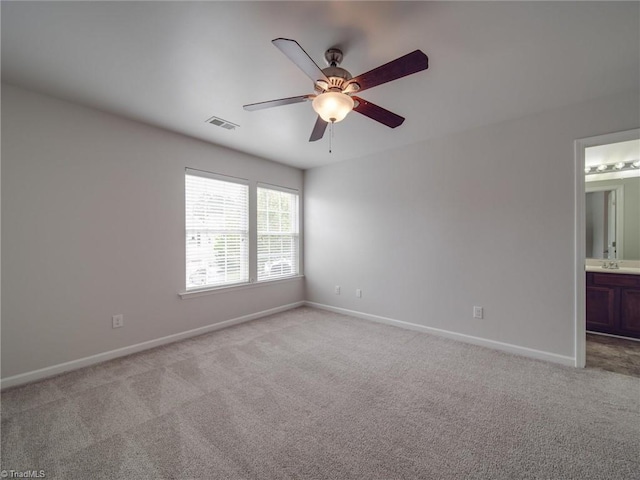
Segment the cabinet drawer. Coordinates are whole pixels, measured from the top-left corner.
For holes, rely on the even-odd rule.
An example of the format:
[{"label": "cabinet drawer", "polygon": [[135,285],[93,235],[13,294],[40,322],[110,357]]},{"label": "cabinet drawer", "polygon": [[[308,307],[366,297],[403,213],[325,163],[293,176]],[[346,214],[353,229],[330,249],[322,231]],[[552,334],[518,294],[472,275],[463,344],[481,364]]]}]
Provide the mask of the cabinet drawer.
[{"label": "cabinet drawer", "polygon": [[596,285],[610,286],[633,287],[640,287],[640,276],[634,275],[617,274],[613,273],[609,274],[603,274],[593,273],[593,284]]}]

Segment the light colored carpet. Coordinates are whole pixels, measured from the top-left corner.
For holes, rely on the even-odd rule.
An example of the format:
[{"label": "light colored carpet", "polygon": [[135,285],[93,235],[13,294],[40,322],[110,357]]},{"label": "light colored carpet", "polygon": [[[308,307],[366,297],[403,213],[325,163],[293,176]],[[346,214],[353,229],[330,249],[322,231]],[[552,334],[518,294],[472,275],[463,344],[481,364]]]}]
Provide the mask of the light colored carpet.
[{"label": "light colored carpet", "polygon": [[640,378],[596,370],[580,370],[514,356],[437,337],[308,308],[301,308],[7,391],[2,393],[2,470],[45,470],[46,478],[69,479],[466,479],[640,479]]}]

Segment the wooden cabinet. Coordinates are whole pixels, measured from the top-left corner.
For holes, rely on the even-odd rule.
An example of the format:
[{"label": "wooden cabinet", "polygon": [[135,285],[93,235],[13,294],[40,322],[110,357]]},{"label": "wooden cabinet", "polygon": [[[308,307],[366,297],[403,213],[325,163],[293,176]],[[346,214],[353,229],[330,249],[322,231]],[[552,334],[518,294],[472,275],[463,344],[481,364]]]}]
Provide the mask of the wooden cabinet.
[{"label": "wooden cabinet", "polygon": [[635,338],[640,338],[640,275],[633,275],[613,273],[606,273],[586,272],[586,314],[587,330]]},{"label": "wooden cabinet", "polygon": [[640,338],[640,289],[625,288],[621,290],[621,297],[620,301],[621,305],[621,330],[625,332],[629,332],[629,336]]}]

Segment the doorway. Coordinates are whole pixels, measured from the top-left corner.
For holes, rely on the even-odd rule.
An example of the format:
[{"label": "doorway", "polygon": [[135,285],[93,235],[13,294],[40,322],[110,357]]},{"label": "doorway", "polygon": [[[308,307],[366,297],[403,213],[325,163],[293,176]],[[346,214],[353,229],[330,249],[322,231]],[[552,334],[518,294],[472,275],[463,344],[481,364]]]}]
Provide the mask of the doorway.
[{"label": "doorway", "polygon": [[[585,175],[592,171],[592,166],[587,164],[587,149],[640,139],[640,129],[632,130],[579,139],[574,142],[575,190],[575,270],[574,288],[576,293],[574,309],[575,313],[575,322],[574,326],[575,336],[574,348],[575,354],[575,366],[582,368],[586,366],[586,347],[587,343],[586,316],[586,288],[585,275],[587,254],[586,247],[586,189]],[[607,169],[602,167],[595,169],[600,173],[606,173]],[[615,164],[611,164],[610,172],[616,169]],[[621,233],[618,229],[618,239]],[[617,245],[619,251],[621,245]],[[608,251],[606,247],[603,251]],[[608,233],[612,233],[609,229]]]}]

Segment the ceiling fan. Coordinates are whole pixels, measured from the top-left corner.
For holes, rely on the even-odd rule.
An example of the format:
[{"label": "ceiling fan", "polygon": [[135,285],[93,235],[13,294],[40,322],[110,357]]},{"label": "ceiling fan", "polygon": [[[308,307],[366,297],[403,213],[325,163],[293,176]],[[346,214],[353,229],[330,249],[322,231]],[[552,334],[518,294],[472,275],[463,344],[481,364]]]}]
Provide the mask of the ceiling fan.
[{"label": "ceiling fan", "polygon": [[245,110],[252,111],[279,106],[310,101],[318,117],[309,139],[310,142],[323,138],[328,123],[340,122],[352,110],[392,128],[396,128],[404,122],[405,118],[354,95],[355,93],[428,69],[428,58],[422,51],[417,50],[355,77],[339,66],[343,58],[342,50],[331,48],[325,52],[325,59],[329,66],[322,70],[295,40],[278,38],[271,42],[305,73],[314,83],[315,93],[244,105]]}]

